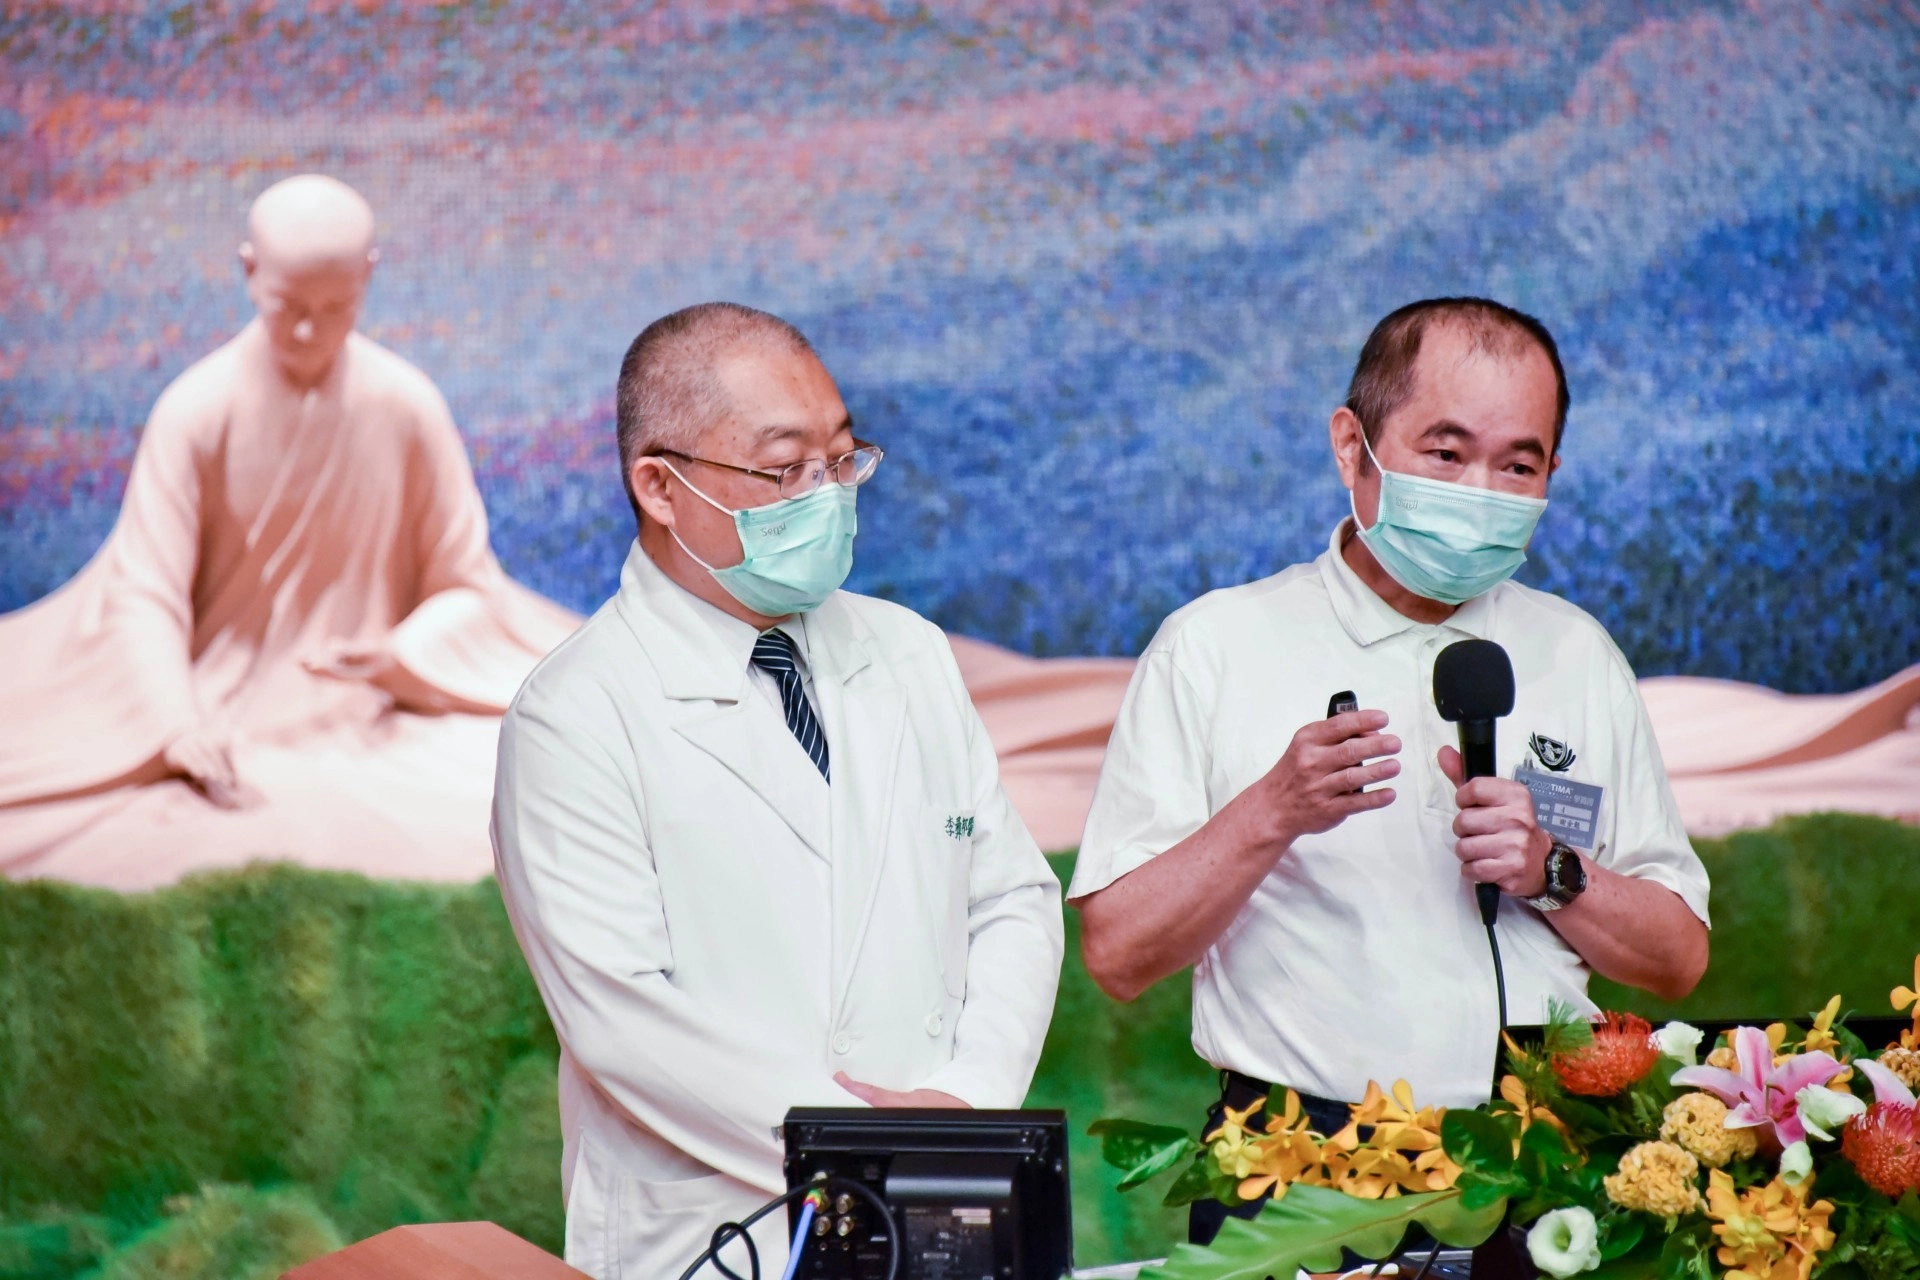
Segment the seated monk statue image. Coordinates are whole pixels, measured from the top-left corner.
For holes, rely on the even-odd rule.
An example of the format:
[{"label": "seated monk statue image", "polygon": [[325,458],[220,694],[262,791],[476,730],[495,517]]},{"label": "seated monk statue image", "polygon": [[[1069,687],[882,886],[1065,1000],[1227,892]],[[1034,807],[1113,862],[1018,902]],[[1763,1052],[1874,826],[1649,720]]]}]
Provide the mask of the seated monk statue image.
[{"label": "seated monk statue image", "polygon": [[157,399],[139,444],[116,526],[94,559],[58,592],[0,620],[0,870],[14,878],[49,876],[131,889],[169,881],[191,870],[271,857],[413,878],[477,878],[491,870],[487,818],[499,717],[532,665],[577,626],[578,617],[509,580],[489,548],[486,514],[447,404],[423,372],[354,330],[376,259],[373,211],[355,190],[327,176],[303,175],[272,185],[253,205],[240,255],[256,316],[233,339],[187,369]]}]

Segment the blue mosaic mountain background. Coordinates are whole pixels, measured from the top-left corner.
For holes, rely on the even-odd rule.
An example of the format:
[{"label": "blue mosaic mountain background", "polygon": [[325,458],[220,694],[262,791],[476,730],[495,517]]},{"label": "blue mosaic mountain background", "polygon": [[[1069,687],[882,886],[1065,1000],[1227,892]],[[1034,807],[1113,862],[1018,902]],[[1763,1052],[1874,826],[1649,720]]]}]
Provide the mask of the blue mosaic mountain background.
[{"label": "blue mosaic mountain background", "polygon": [[1483,292],[1538,314],[1560,337],[1575,398],[1552,504],[1522,579],[1574,599],[1606,623],[1642,674],[1693,672],[1805,691],[1853,689],[1920,660],[1920,10],[1895,4],[734,4],[629,12],[595,4],[5,4],[0,34],[0,610],[23,606],[72,576],[109,530],[141,420],[164,384],[248,318],[233,251],[251,198],[279,176],[319,168],[360,186],[381,215],[383,252],[364,326],[436,379],[469,438],[503,562],[521,580],[583,611],[611,592],[631,529],[612,453],[612,383],[622,349],[644,323],[681,304],[719,296],[777,310],[811,334],[887,466],[864,493],[854,588],[901,600],[952,629],[1039,654],[1136,653],[1168,611],[1195,595],[1317,554],[1345,507],[1324,436],[1361,341],[1380,314],[1421,295]]}]

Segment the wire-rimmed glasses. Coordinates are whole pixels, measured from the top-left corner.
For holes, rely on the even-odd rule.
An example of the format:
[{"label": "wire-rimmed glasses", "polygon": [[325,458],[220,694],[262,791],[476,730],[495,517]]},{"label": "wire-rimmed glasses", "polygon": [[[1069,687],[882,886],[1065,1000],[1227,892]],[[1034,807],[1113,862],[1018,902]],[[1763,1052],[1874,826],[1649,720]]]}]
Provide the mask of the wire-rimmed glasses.
[{"label": "wire-rimmed glasses", "polygon": [[855,448],[833,459],[806,459],[775,470],[759,469],[721,462],[676,450],[660,450],[665,453],[703,464],[775,481],[783,499],[797,499],[811,494],[830,478],[836,483],[848,487],[858,487],[871,478],[884,455],[883,449],[869,443],[857,442]]}]

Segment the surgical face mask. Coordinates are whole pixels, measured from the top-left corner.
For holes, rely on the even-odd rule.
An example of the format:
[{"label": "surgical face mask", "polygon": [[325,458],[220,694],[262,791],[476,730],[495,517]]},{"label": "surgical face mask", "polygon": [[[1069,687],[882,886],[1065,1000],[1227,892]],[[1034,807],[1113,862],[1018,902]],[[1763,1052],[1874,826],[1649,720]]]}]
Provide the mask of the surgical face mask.
[{"label": "surgical face mask", "polygon": [[1382,568],[1398,583],[1419,596],[1456,605],[1478,596],[1510,577],[1525,561],[1525,549],[1548,502],[1465,484],[1439,481],[1387,470],[1379,464],[1363,434],[1363,445],[1382,479],[1375,525],[1362,529],[1354,507],[1355,528]]},{"label": "surgical face mask", "polygon": [[759,615],[776,617],[813,610],[842,585],[851,570],[853,541],[857,531],[855,489],[836,483],[824,483],[810,494],[760,507],[735,510],[726,508],[691,484],[671,463],[665,465],[703,501],[732,517],[743,549],[743,559],[736,565],[717,568],[706,563],[669,529],[682,551],[708,571],[729,594]]}]

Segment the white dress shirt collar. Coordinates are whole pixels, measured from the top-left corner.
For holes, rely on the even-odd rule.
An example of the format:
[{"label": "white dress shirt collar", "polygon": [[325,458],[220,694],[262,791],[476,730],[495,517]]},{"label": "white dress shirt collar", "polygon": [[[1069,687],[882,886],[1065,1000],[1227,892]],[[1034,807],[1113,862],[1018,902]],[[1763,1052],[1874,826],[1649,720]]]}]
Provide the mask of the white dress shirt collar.
[{"label": "white dress shirt collar", "polygon": [[[744,682],[751,672],[751,656],[761,630],[693,594],[667,576],[635,540],[622,573],[621,596],[631,595],[647,610],[663,617],[670,625],[683,629],[694,620],[715,642],[710,646],[700,644],[698,633],[684,637],[712,658],[708,665],[721,667],[738,678],[728,683],[736,700],[745,693]],[[784,632],[793,642],[802,678],[811,679],[807,615],[796,615],[772,628]]]},{"label": "white dress shirt collar", "polygon": [[1337,621],[1358,646],[1367,647],[1413,628],[1448,627],[1478,638],[1487,638],[1492,630],[1498,586],[1458,607],[1442,624],[1423,624],[1397,611],[1365,582],[1346,561],[1343,549],[1355,526],[1352,517],[1346,517],[1335,526],[1326,555],[1320,557],[1320,571]]}]

